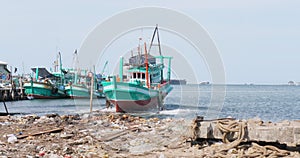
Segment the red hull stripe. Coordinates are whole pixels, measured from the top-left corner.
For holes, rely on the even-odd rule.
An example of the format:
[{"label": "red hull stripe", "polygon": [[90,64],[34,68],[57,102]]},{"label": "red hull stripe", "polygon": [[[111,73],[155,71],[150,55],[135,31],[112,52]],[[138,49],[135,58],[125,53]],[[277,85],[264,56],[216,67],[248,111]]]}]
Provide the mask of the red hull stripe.
[{"label": "red hull stripe", "polygon": [[154,110],[157,110],[158,101],[157,97],[154,97],[148,100],[141,100],[133,101],[127,100],[121,101],[123,100],[108,100],[116,106],[116,112],[142,112]]}]

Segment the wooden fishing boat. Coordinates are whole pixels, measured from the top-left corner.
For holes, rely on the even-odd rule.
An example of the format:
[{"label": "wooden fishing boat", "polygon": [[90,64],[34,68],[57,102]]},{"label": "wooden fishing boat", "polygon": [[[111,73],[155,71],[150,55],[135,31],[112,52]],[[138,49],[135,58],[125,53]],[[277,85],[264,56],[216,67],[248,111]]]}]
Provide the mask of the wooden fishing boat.
[{"label": "wooden fishing boat", "polygon": [[[35,67],[30,69],[35,73],[35,78],[31,77],[29,81],[25,81],[23,86],[28,99],[55,99],[66,98],[65,90],[64,86],[65,82],[64,77],[65,71],[62,67],[61,53],[59,51],[57,59],[54,63],[56,63],[54,72],[49,72],[46,68],[42,67]],[[60,63],[58,65],[58,59]]]},{"label": "wooden fishing boat", "polygon": [[[129,59],[129,63],[124,64],[127,68],[128,73],[128,77],[124,78],[123,73],[123,57],[120,58],[120,64],[119,73],[118,77],[114,76],[110,78],[110,81],[106,81],[102,82],[104,91],[106,98],[108,104],[113,104],[116,108],[116,112],[136,112],[155,111],[163,109],[163,100],[172,89],[171,85],[170,87],[171,61],[172,57],[162,56],[160,46],[158,32],[158,27],[156,27],[154,31],[153,37],[148,52],[150,52],[156,34],[159,48],[159,56],[153,56],[147,53],[146,42],[144,45],[144,54],[141,55],[139,51],[137,56],[133,56]],[[164,73],[163,69],[165,68],[164,61],[166,58],[168,61],[168,68],[167,77],[168,78],[164,79]]]},{"label": "wooden fishing boat", "polygon": [[25,92],[27,95],[28,99],[53,99],[66,98],[66,95],[64,90],[63,81],[63,76],[59,76],[49,72],[46,68],[40,67],[35,67],[37,68],[32,68],[32,71],[36,73],[36,76],[34,80],[31,76],[31,78],[29,81],[25,81],[24,84]]},{"label": "wooden fishing boat", "polygon": [[[87,73],[87,71],[83,71],[83,74],[80,73],[82,72],[75,70],[71,70],[66,74],[66,78],[65,78],[68,82],[67,86],[66,84],[65,87],[65,91],[68,97],[73,98],[90,98],[91,91],[93,94],[93,98],[102,98],[104,97],[103,90],[101,83],[101,78],[98,77],[91,72]],[[93,85],[92,83],[93,81]],[[91,88],[92,86],[92,90]]]}]

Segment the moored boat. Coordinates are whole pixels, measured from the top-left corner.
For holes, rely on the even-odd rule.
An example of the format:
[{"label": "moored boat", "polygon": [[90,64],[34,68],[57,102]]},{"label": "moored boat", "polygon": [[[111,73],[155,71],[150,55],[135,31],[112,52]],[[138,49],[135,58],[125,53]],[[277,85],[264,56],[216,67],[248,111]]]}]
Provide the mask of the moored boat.
[{"label": "moored boat", "polygon": [[[91,92],[90,88],[84,85],[67,85],[65,88],[67,96],[74,99],[75,98],[90,98],[90,94]],[[101,97],[100,96],[100,94],[96,93],[98,92],[93,92],[93,98]]]},{"label": "moored boat", "polygon": [[[110,78],[110,81],[106,81],[102,82],[104,91],[106,97],[107,103],[113,104],[116,108],[116,112],[136,112],[155,111],[163,109],[163,100],[172,89],[171,85],[170,87],[171,61],[172,57],[162,56],[160,46],[158,32],[158,27],[156,27],[154,31],[153,37],[148,52],[150,52],[153,40],[157,34],[159,50],[159,56],[153,56],[147,53],[146,42],[144,45],[144,54],[142,55],[138,48],[138,55],[133,56],[129,59],[129,63],[124,64],[127,68],[128,73],[128,77],[124,78],[123,73],[123,57],[120,58],[120,66],[119,73],[118,77],[114,76]],[[165,68],[164,61],[166,58],[169,62],[168,67],[167,77],[168,78],[164,79],[164,73],[163,69]]]},{"label": "moored boat", "polygon": [[34,80],[31,76],[31,78],[29,81],[25,81],[23,87],[25,88],[25,92],[27,95],[28,99],[34,99],[32,98],[39,99],[54,99],[65,98],[66,96],[65,92],[64,91],[64,87],[61,81],[63,80],[61,76],[56,76],[48,71],[46,68],[37,67],[32,69],[36,74],[36,76]]},{"label": "moored boat", "polygon": [[[85,70],[84,75],[80,75],[82,74],[77,72],[79,71],[69,71],[66,76],[66,80],[68,80],[68,84],[66,85],[65,86],[65,91],[68,97],[73,98],[90,98],[91,91],[93,94],[93,98],[99,98],[104,97],[104,95],[102,91],[101,80],[93,74],[95,73],[89,72],[87,75]],[[92,78],[93,76],[93,80]],[[93,85],[92,83],[93,81]],[[92,90],[91,88],[92,86]]]},{"label": "moored boat", "polygon": [[[30,99],[57,99],[66,98],[66,96],[64,86],[64,81],[65,83],[64,76],[65,72],[62,67],[61,53],[59,51],[57,58],[57,60],[53,63],[55,63],[54,72],[49,72],[46,68],[42,67],[35,67],[30,69],[35,73],[35,79],[31,76],[29,81],[25,81],[23,86],[25,89],[25,94],[27,94],[27,98]],[[59,63],[58,65],[58,61],[59,59]]]}]

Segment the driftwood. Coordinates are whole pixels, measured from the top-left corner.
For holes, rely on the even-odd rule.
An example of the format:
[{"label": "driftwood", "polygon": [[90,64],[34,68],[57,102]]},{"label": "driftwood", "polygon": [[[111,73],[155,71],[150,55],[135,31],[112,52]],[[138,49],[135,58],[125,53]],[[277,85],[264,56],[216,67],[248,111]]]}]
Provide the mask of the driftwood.
[{"label": "driftwood", "polygon": [[36,133],[30,134],[21,135],[17,136],[18,139],[22,139],[30,136],[35,136],[44,134],[49,133],[58,132],[63,130],[63,128],[54,128],[54,129],[43,131],[41,131]]}]

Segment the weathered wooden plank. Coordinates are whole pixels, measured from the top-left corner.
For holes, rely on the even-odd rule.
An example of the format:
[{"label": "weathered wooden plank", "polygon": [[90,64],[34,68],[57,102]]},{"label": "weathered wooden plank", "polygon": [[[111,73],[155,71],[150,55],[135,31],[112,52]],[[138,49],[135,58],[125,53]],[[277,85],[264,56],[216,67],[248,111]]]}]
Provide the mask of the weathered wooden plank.
[{"label": "weathered wooden plank", "polygon": [[23,135],[21,135],[17,136],[18,139],[22,139],[30,136],[35,136],[49,133],[58,132],[62,131],[64,129],[62,128],[58,127],[60,128],[54,128],[49,130],[41,131],[34,133],[31,134],[31,133]]}]

